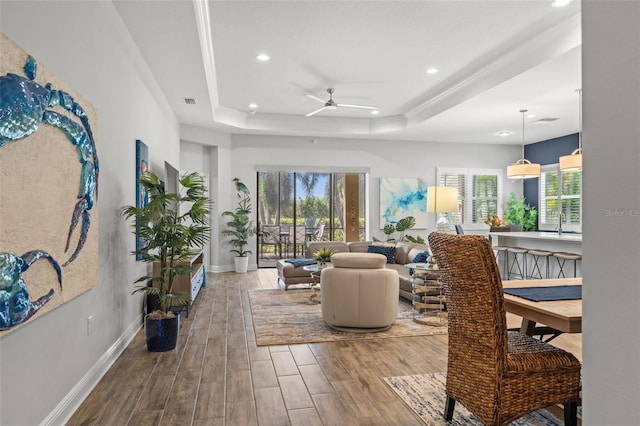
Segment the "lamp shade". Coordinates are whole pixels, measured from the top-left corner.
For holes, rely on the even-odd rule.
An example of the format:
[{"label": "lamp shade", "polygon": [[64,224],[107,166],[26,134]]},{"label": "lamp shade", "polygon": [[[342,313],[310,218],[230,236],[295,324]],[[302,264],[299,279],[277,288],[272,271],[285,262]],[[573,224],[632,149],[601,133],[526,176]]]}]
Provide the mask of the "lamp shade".
[{"label": "lamp shade", "polygon": [[458,193],[457,189],[453,187],[437,186],[428,187],[427,196],[427,212],[446,213],[458,211]]},{"label": "lamp shade", "polygon": [[522,159],[517,162],[507,167],[507,177],[510,179],[524,179],[535,178],[540,177],[540,173],[541,168],[540,164],[532,163],[526,159]]},{"label": "lamp shade", "polygon": [[582,153],[581,149],[576,149],[572,154],[559,157],[559,167],[561,171],[577,171],[582,170]]}]

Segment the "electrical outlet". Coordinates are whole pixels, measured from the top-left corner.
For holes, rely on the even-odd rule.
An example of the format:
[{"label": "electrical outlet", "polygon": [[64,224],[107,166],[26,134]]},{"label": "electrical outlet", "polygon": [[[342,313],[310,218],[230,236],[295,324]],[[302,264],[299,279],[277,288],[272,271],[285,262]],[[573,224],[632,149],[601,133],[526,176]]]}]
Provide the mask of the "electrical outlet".
[{"label": "electrical outlet", "polygon": [[92,335],[93,331],[93,317],[92,315],[88,317],[87,318],[87,335]]}]

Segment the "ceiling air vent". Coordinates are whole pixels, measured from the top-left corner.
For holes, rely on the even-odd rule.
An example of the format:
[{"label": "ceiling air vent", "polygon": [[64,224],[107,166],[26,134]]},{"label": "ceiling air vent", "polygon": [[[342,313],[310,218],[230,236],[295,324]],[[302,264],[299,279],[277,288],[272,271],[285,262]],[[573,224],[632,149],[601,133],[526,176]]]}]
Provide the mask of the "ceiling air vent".
[{"label": "ceiling air vent", "polygon": [[542,118],[538,120],[537,120],[534,122],[541,123],[545,123],[552,122],[558,120],[558,118],[548,117],[550,118]]},{"label": "ceiling air vent", "polygon": [[196,103],[196,102],[195,98],[184,98],[184,100],[185,104],[190,105],[195,105]]}]

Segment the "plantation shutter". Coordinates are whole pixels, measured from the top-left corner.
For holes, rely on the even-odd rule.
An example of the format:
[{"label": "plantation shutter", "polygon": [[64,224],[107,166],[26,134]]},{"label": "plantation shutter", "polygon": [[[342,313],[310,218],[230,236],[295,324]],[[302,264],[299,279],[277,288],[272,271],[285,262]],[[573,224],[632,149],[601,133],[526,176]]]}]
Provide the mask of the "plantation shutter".
[{"label": "plantation shutter", "polygon": [[476,225],[483,224],[487,217],[494,214],[501,215],[502,187],[502,171],[498,169],[468,169],[436,168],[437,186],[445,186],[454,187],[458,190],[459,198],[459,212],[448,214],[449,222],[470,225]]}]

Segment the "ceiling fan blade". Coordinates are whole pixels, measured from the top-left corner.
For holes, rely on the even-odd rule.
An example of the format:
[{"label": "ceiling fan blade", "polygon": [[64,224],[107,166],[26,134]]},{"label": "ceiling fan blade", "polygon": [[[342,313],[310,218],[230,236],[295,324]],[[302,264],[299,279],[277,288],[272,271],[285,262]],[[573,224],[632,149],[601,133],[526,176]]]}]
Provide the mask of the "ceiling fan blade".
[{"label": "ceiling fan blade", "polygon": [[322,107],[305,115],[307,117],[313,116],[314,115],[326,109],[326,107]]},{"label": "ceiling fan blade", "polygon": [[322,103],[324,104],[326,101],[315,96],[314,95],[306,94],[307,97]]},{"label": "ceiling fan blade", "polygon": [[379,109],[377,107],[369,106],[356,105],[346,104],[337,104],[338,107],[356,108],[361,109],[375,110]]}]

